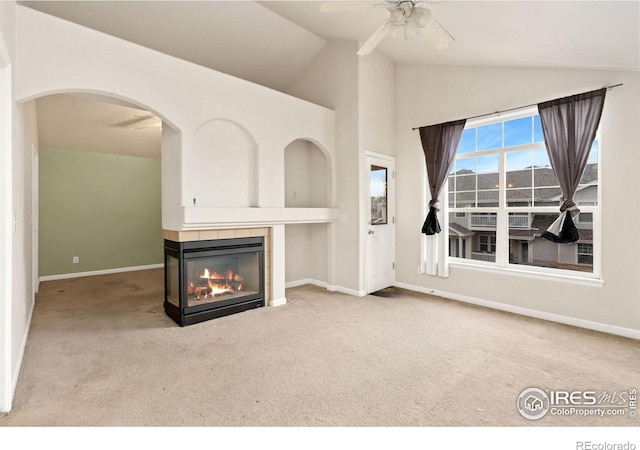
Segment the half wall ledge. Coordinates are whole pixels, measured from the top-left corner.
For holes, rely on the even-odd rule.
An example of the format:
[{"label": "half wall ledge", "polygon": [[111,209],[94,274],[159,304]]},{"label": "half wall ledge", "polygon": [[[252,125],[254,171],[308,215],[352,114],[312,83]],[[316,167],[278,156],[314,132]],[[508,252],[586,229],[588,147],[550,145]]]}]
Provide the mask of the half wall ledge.
[{"label": "half wall ledge", "polygon": [[240,208],[197,207],[183,207],[182,230],[196,230],[238,227],[249,227],[291,224],[318,223],[331,223],[338,222],[339,214],[339,209],[335,208],[264,208],[260,207]]}]

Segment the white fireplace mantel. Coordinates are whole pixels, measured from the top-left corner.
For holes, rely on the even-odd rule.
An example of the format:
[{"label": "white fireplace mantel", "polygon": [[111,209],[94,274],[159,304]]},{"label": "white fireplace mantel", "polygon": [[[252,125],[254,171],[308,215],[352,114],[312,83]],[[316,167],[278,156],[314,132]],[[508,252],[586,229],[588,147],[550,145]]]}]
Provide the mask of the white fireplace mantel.
[{"label": "white fireplace mantel", "polygon": [[339,210],[335,208],[264,208],[260,207],[234,208],[204,207],[197,206],[193,207],[183,207],[182,230],[197,230],[236,227],[248,227],[312,223],[327,223],[338,222],[339,216]]}]

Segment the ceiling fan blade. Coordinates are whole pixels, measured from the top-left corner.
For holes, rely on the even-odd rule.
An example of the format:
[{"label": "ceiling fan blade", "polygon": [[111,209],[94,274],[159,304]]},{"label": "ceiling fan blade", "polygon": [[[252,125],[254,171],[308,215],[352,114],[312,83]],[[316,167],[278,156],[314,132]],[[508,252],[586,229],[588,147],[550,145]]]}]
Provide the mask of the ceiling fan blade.
[{"label": "ceiling fan blade", "polygon": [[151,114],[143,116],[138,115],[134,115],[134,118],[113,124],[110,126],[115,127],[122,127],[127,128],[145,121],[156,118],[155,117],[155,116]]},{"label": "ceiling fan blade", "polygon": [[446,48],[456,40],[448,33],[444,27],[440,24],[432,17],[431,17],[427,23],[421,31],[434,46],[439,50]]},{"label": "ceiling fan blade", "polygon": [[389,20],[385,20],[358,50],[357,55],[363,56],[364,55],[368,55],[382,40],[387,34],[386,27]]},{"label": "ceiling fan blade", "polygon": [[319,12],[334,12],[357,11],[371,10],[376,8],[376,4],[381,2],[371,1],[329,1],[327,2],[322,2],[319,7]]}]

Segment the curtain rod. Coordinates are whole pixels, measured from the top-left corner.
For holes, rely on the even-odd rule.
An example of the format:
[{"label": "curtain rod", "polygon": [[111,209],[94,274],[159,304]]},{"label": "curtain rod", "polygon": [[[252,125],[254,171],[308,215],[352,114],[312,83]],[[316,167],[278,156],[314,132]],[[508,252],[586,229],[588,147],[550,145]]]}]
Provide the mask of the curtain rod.
[{"label": "curtain rod", "polygon": [[[496,115],[508,112],[526,108],[536,106],[539,104],[537,103],[531,104],[523,106],[511,108],[490,113],[483,114],[469,117],[464,120],[469,120]],[[614,85],[604,87],[608,90],[624,85],[622,83]],[[411,129],[414,131],[422,127],[415,127]]]}]

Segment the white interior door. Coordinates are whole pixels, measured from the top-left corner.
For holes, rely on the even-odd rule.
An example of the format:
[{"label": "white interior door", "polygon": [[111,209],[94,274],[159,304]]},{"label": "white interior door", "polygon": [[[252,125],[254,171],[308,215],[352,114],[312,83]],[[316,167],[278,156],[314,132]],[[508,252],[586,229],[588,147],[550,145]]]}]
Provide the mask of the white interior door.
[{"label": "white interior door", "polygon": [[367,215],[366,238],[366,288],[368,294],[392,286],[395,280],[395,162],[394,158],[381,155],[366,154],[366,189]]}]

